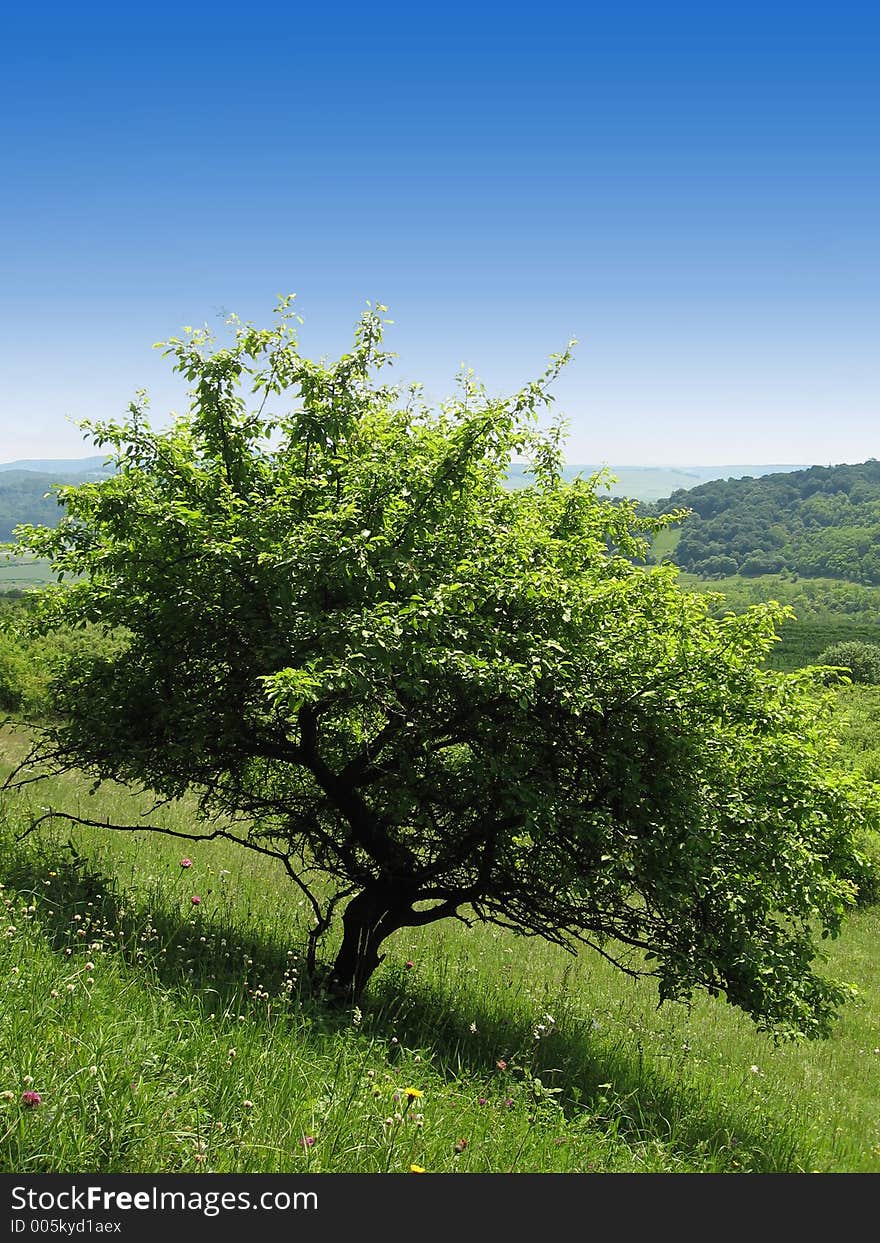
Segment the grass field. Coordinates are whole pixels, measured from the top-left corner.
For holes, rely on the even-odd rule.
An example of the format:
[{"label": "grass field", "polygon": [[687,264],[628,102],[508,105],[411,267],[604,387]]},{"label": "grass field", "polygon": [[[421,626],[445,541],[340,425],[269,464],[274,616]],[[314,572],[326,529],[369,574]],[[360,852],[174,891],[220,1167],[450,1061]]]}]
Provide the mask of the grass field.
[{"label": "grass field", "polygon": [[[860,989],[828,1042],[775,1045],[734,1009],[707,998],[658,1010],[652,984],[629,979],[589,952],[573,959],[554,947],[499,931],[449,924],[398,933],[359,1010],[335,1011],[299,987],[304,915],[293,887],[273,864],[227,844],[187,843],[145,834],[55,830],[14,842],[33,808],[51,805],[133,818],[133,797],[119,786],[89,796],[86,784],[67,777],[4,799],[0,846],[5,931],[0,943],[0,1171],[316,1171],[596,1171],[683,1172],[880,1171],[880,983],[876,971],[880,911],[860,910],[829,949],[828,972]],[[2,744],[7,765],[22,753],[24,734],[7,728]],[[186,827],[187,809],[165,809],[170,825]],[[41,1094],[37,1108],[20,1103],[25,1090]]]}]

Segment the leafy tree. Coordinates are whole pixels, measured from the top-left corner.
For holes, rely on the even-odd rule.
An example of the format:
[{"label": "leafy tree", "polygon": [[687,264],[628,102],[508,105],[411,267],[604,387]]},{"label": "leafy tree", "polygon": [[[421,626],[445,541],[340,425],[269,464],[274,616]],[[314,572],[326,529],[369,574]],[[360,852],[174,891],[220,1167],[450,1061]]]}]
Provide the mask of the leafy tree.
[{"label": "leafy tree", "polygon": [[[705,597],[680,590],[674,567],[642,568],[647,539],[665,524],[598,495],[597,481],[562,482],[561,424],[540,433],[538,420],[568,350],[514,397],[493,398],[466,372],[453,399],[431,411],[418,391],[381,386],[383,306],[363,314],[352,350],[333,362],[311,362],[299,353],[290,301],[282,302],[276,327],[262,330],[233,318],[227,345],[194,330],[164,346],[192,387],[190,410],[164,431],[151,428],[140,397],[126,421],[85,425],[117,465],[111,478],[59,491],[66,513],[57,529],[21,529],[19,548],[51,560],[60,583],[44,592],[33,618],[38,631],[93,624],[117,637],[114,650],[72,652],[56,685],[63,717],[45,728],[29,761],[38,772],[71,769],[152,789],[161,801],[196,792],[206,837],[226,837],[280,860],[313,907],[311,966],[340,911],[341,935],[330,977],[343,996],[358,996],[393,931],[448,918],[491,923],[575,949],[589,944],[632,973],[656,976],[661,999],[687,999],[697,987],[722,995],[776,1033],[823,1033],[847,991],[814,971],[817,932],[835,935],[855,895],[856,834],[877,817],[859,777],[827,769],[827,711],[817,704],[808,678],[769,674],[760,668],[785,610],[772,604],[715,619]],[[531,461],[533,485],[512,491],[504,479],[512,456]]]},{"label": "leafy tree", "polygon": [[824,666],[831,666],[846,669],[853,682],[867,684],[880,685],[880,645],[856,640],[849,640],[830,645],[819,656],[817,663]]}]

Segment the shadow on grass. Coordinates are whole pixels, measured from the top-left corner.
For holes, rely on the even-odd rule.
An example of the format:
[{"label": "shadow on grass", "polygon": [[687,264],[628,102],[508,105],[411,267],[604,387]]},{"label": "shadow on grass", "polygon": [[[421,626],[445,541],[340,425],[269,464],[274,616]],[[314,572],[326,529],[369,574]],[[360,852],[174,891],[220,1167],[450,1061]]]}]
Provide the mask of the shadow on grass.
[{"label": "shadow on grass", "polygon": [[[361,1004],[363,1036],[387,1043],[389,1063],[413,1049],[431,1050],[433,1068],[453,1082],[466,1073],[482,1079],[495,1096],[514,1095],[537,1119],[550,1108],[563,1121],[584,1123],[614,1133],[632,1144],[659,1144],[686,1164],[719,1171],[784,1172],[813,1167],[795,1128],[779,1118],[770,1122],[744,1104],[741,1110],[693,1084],[684,1056],[672,1068],[644,1055],[637,1036],[611,1043],[574,1015],[562,1012],[549,1039],[536,1040],[532,1022],[510,1009],[469,1004],[467,1016],[453,997],[420,985],[408,971],[388,968],[375,976]],[[39,898],[38,921],[54,951],[68,956],[88,954],[96,942],[106,946],[147,983],[154,981],[207,1011],[236,1016],[245,1011],[253,1024],[268,1021],[259,996],[272,997],[277,1020],[279,1002],[325,1033],[351,1026],[351,1009],[335,1007],[298,977],[297,964],[305,959],[303,946],[297,950],[213,915],[194,919],[160,898],[146,910],[121,892],[116,881],[101,874],[73,845],[36,841],[0,852],[0,876],[8,891]]]}]

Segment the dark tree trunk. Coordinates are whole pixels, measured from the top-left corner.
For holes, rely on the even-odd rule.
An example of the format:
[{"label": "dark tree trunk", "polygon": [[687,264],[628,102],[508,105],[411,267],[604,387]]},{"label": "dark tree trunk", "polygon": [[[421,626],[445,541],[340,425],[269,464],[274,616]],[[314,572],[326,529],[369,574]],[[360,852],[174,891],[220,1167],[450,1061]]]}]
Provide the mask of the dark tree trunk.
[{"label": "dark tree trunk", "polygon": [[387,890],[370,888],[363,891],[351,900],[342,915],[343,937],[330,976],[331,987],[341,997],[356,1001],[372,974],[385,956],[378,953],[379,945],[391,934],[405,923],[407,907],[390,903]]}]

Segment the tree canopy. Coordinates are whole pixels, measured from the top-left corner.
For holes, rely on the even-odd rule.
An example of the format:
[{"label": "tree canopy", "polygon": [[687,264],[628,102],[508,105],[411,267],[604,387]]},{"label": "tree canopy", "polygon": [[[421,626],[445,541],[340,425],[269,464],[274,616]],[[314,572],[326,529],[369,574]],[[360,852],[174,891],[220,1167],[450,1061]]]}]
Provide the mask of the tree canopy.
[{"label": "tree canopy", "polygon": [[[451,400],[432,410],[416,385],[404,390],[380,383],[384,306],[367,308],[350,351],[331,363],[301,356],[290,298],[271,328],[232,321],[225,345],[198,329],[163,345],[191,386],[190,409],[161,430],[151,427],[142,394],[125,420],[85,424],[116,465],[110,478],[59,490],[65,514],[57,528],[22,527],[17,549],[50,559],[59,580],[27,616],[40,633],[73,626],[104,630],[109,643],[71,652],[56,683],[58,718],[45,727],[19,781],[69,768],[147,788],[163,799],[196,793],[205,836],[224,835],[279,859],[314,911],[311,966],[341,929],[330,978],[343,995],[356,997],[381,959],[380,946],[395,930],[448,917],[493,923],[573,949],[589,944],[632,973],[655,975],[661,999],[686,999],[699,987],[721,995],[777,1034],[823,1034],[847,991],[815,970],[818,935],[837,934],[860,875],[859,834],[878,820],[865,783],[831,765],[828,714],[809,675],[779,676],[761,668],[784,610],[774,604],[715,619],[708,598],[679,589],[674,567],[643,567],[646,543],[663,523],[602,495],[601,479],[562,481],[562,424],[544,418],[565,352],[518,394],[495,398],[465,371]],[[511,457],[530,462],[532,485],[515,491],[504,486]]]}]

